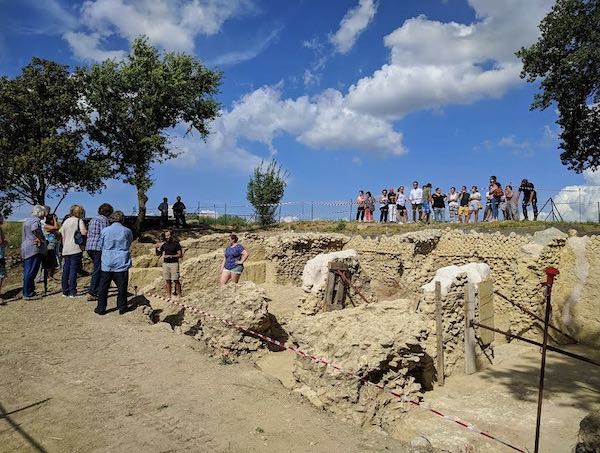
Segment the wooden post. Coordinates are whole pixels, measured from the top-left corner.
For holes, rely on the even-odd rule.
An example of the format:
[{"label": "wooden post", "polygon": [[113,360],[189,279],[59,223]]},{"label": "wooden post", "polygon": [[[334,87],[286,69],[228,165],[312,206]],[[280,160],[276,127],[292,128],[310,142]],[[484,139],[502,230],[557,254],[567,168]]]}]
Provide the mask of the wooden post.
[{"label": "wooden post", "polygon": [[476,342],[474,329],[470,321],[474,321],[475,309],[475,288],[473,284],[467,283],[465,287],[465,338],[464,342],[465,350],[465,374],[472,374],[477,371],[476,360],[476,353],[475,348]]},{"label": "wooden post", "polygon": [[437,370],[438,384],[442,387],[444,384],[445,376],[444,353],[443,330],[442,314],[441,291],[441,283],[437,280],[435,283],[435,306],[437,347]]},{"label": "wooden post", "polygon": [[343,272],[347,274],[348,268],[346,264],[333,262],[329,266],[329,270],[324,303],[323,307],[325,311],[339,310],[345,308],[346,291],[347,290],[343,280],[338,276],[337,272]]}]

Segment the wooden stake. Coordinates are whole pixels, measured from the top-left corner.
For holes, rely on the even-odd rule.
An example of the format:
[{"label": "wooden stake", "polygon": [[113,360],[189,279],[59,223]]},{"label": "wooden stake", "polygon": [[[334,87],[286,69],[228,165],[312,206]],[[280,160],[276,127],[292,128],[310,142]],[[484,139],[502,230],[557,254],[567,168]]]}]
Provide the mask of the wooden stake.
[{"label": "wooden stake", "polygon": [[443,329],[441,295],[441,283],[438,281],[435,282],[435,304],[437,348],[437,370],[438,384],[443,387],[444,384],[445,374],[444,355]]},{"label": "wooden stake", "polygon": [[477,371],[476,360],[476,353],[475,349],[476,343],[474,328],[472,326],[471,321],[474,321],[475,309],[475,290],[474,285],[468,283],[465,287],[465,338],[464,342],[465,350],[465,374],[472,374]]}]

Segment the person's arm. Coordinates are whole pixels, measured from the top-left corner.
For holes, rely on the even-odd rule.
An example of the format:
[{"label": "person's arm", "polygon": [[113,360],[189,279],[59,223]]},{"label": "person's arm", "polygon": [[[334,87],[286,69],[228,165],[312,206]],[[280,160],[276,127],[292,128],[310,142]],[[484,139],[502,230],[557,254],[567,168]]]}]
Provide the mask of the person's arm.
[{"label": "person's arm", "polygon": [[221,267],[221,271],[225,270],[224,269],[225,264],[226,260],[226,257],[224,256]]},{"label": "person's arm", "polygon": [[87,236],[88,232],[84,222],[82,219],[78,219],[78,227],[80,231],[80,232],[83,236]]},{"label": "person's arm", "polygon": [[249,255],[247,251],[244,249],[241,254],[241,256],[240,260],[238,260],[237,264],[244,264],[244,263],[247,259]]},{"label": "person's arm", "polygon": [[164,242],[161,242],[155,246],[155,252],[157,256],[161,256],[163,254],[163,250]]}]

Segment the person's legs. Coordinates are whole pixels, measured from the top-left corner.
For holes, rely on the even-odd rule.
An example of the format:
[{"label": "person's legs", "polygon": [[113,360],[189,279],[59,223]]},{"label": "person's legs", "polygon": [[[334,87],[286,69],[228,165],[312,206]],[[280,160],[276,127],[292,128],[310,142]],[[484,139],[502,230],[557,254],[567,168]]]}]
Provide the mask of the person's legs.
[{"label": "person's legs", "polygon": [[389,213],[388,218],[390,222],[395,222],[396,220],[396,205],[393,204],[389,206]]},{"label": "person's legs", "polygon": [[118,292],[117,297],[117,307],[121,315],[127,310],[128,291],[129,271],[124,271],[122,272],[113,272],[113,280],[117,287]]},{"label": "person's legs", "polygon": [[382,211],[383,219],[384,223],[387,223],[388,221],[388,219],[389,209],[387,208]]},{"label": "person's legs", "polygon": [[522,205],[523,217],[524,220],[528,220],[528,211],[527,206],[528,206],[526,201],[523,201]]},{"label": "person's legs", "polygon": [[412,204],[412,219],[413,223],[416,222],[417,209],[417,205],[416,204]]},{"label": "person's legs", "polygon": [[226,269],[223,269],[220,279],[220,284],[221,286],[225,286],[230,280],[231,276],[231,272]]},{"label": "person's legs", "polygon": [[35,255],[24,260],[23,264],[24,268],[23,273],[23,297],[33,297],[35,290],[35,278],[39,269],[41,262],[41,255]]},{"label": "person's legs", "polygon": [[101,269],[101,251],[93,250],[89,250],[88,255],[93,263],[93,269],[89,288],[88,292],[90,296],[96,298],[98,294],[98,288],[100,279]]},{"label": "person's legs", "polygon": [[175,292],[176,296],[181,297],[182,297],[182,289],[181,282],[178,280],[177,280],[173,283],[175,283]]},{"label": "person's legs", "polygon": [[492,216],[492,220],[497,220],[498,218],[498,206],[499,202],[497,198],[495,198],[495,197],[491,199],[491,206]]},{"label": "person's legs", "polygon": [[537,201],[538,200],[534,198],[532,201],[532,207],[533,211],[534,221],[537,220],[538,214]]},{"label": "person's legs", "polygon": [[77,296],[77,275],[82,263],[81,264],[82,258],[82,253],[78,253],[71,256],[71,266],[69,270],[68,281],[68,296]]},{"label": "person's legs", "polygon": [[63,257],[63,269],[61,279],[61,287],[63,295],[68,296],[69,294],[69,278],[71,271],[72,263],[73,259],[73,255],[67,255]]},{"label": "person's legs", "polygon": [[106,310],[107,304],[108,293],[111,281],[111,273],[107,272],[101,271],[98,289],[98,293],[97,306],[95,312],[99,314],[104,314]]}]

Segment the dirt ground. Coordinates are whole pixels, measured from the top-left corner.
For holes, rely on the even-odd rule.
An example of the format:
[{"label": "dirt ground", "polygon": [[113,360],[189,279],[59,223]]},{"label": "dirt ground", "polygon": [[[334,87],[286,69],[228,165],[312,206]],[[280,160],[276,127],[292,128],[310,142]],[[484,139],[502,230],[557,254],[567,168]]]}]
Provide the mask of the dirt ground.
[{"label": "dirt ground", "polygon": [[224,366],[192,337],[176,334],[164,323],[152,325],[139,309],[121,316],[114,312],[103,317],[93,314],[93,303],[85,302],[84,298],[70,299],[56,295],[39,300],[26,302],[19,299],[0,307],[0,452],[21,452],[256,452],[269,451],[302,452],[409,452],[413,450],[384,434],[366,431],[335,419],[332,415],[318,410],[249,363],[240,362]]}]

